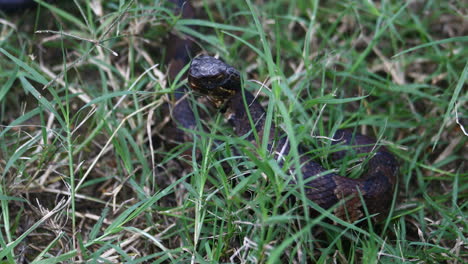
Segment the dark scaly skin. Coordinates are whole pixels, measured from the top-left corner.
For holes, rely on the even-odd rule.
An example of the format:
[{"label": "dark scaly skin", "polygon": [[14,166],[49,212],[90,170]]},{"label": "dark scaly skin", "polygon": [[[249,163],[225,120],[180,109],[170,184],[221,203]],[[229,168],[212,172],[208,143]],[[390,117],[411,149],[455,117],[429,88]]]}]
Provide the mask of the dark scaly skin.
[{"label": "dark scaly skin", "polygon": [[[366,173],[359,179],[352,179],[333,173],[318,176],[326,171],[321,165],[311,160],[303,154],[300,159],[302,166],[301,171],[306,183],[306,194],[309,199],[325,209],[331,208],[341,201],[346,201],[335,208],[334,213],[337,217],[345,220],[354,221],[364,216],[364,211],[359,194],[359,190],[370,214],[379,214],[378,219],[385,217],[388,213],[391,203],[398,171],[398,164],[393,155],[384,147],[378,146],[374,148],[376,141],[364,135],[354,134],[349,130],[339,130],[335,133],[333,145],[338,144],[353,146],[352,150],[358,154],[373,152],[372,157],[368,160]],[[265,112],[262,106],[257,102],[252,94],[246,91],[242,91],[240,81],[240,75],[237,70],[221,61],[208,56],[201,56],[192,60],[188,75],[188,82],[192,89],[203,94],[213,97],[215,101],[225,101],[227,117],[239,137],[249,133],[247,140],[255,142],[245,105],[248,105],[248,109],[261,141],[265,123]],[[273,143],[275,127],[272,127],[269,136],[270,147],[279,155],[286,155],[290,152],[286,137],[281,137],[277,142]],[[333,159],[342,159],[346,154],[345,150],[333,153]]]},{"label": "dark scaly skin", "polygon": [[[189,129],[194,129],[196,126],[196,121],[188,100],[184,95],[186,95],[187,89],[184,85],[175,90],[173,98],[171,98],[172,108],[171,114],[172,120],[176,123],[176,127],[169,135],[170,139],[178,143],[184,142],[190,140],[190,136],[178,127]],[[168,74],[169,81],[173,81],[186,65],[190,62],[194,48],[194,43],[189,39],[175,34],[171,34],[168,43],[167,58],[169,59]],[[185,19],[194,18],[194,10],[188,1],[182,0],[170,0],[170,1],[175,9],[175,13]],[[184,79],[186,76],[182,76]]]}]

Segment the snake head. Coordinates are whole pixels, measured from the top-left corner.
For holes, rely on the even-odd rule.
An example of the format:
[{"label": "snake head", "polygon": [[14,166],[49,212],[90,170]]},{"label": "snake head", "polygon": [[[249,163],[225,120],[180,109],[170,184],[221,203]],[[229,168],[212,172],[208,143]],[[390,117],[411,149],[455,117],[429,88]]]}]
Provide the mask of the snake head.
[{"label": "snake head", "polygon": [[235,68],[211,56],[199,56],[192,60],[188,73],[188,83],[193,90],[212,97],[222,100],[226,99],[230,97],[240,90],[240,74]]}]

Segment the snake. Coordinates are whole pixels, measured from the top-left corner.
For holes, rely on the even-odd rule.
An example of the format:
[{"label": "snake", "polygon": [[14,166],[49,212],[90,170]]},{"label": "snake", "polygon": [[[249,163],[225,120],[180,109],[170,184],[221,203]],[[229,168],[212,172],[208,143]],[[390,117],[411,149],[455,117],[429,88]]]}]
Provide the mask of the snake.
[{"label": "snake", "polygon": [[[333,153],[332,160],[341,160],[351,152],[357,155],[367,153],[372,156],[368,158],[365,173],[357,179],[341,176],[335,173],[331,173],[318,163],[312,160],[305,153],[300,152],[301,172],[306,197],[324,209],[334,208],[334,213],[338,218],[354,221],[364,216],[368,210],[367,214],[384,216],[388,213],[393,197],[398,171],[398,164],[392,153],[385,146],[378,146],[376,141],[370,137],[354,132],[348,129],[342,129],[335,132],[332,141],[332,145],[344,145],[350,147]],[[236,135],[254,143],[263,141],[262,136],[268,134],[269,150],[277,155],[287,156],[291,150],[286,136],[276,136],[280,139],[275,142],[275,126],[271,124],[269,133],[265,133],[266,115],[265,110],[253,94],[243,89],[239,71],[233,67],[216,58],[204,55],[192,59],[188,74],[188,84],[193,91],[210,97],[218,105],[223,105],[227,121],[231,124]],[[260,138],[255,140],[254,129]],[[341,201],[345,201],[340,206],[336,206]],[[300,182],[296,178],[293,182]]]},{"label": "snake", "polygon": [[[373,216],[376,221],[384,219],[388,214],[391,207],[399,170],[399,165],[394,155],[384,146],[377,144],[376,140],[371,137],[360,134],[350,129],[338,129],[331,139],[331,146],[339,145],[338,150],[331,154],[331,160],[344,160],[347,155],[366,156],[365,169],[361,176],[356,179],[340,175],[331,170],[326,169],[303,152],[299,151],[300,173],[291,173],[292,183],[297,185],[302,181],[305,194],[308,199],[323,209],[332,211],[336,217],[350,222],[355,221],[367,215]],[[270,131],[266,131],[266,114],[264,108],[254,95],[242,87],[241,75],[238,70],[219,59],[206,55],[202,55],[191,59],[191,51],[193,43],[190,39],[173,36],[171,40],[174,46],[168,53],[172,58],[169,68],[169,75],[172,79],[178,72],[182,71],[184,65],[190,63],[189,71],[183,75],[187,78],[188,87],[181,87],[177,89],[173,99],[176,103],[172,110],[172,117],[178,129],[176,134],[181,141],[190,140],[185,134],[186,129],[196,129],[196,118],[185,95],[192,92],[209,97],[216,106],[223,109],[227,121],[233,128],[234,134],[254,143],[263,141],[263,136],[268,135],[268,149],[279,160],[288,156],[291,149],[287,135],[278,135],[275,124],[269,125]],[[171,0],[179,7],[178,12],[185,18],[193,18],[194,14],[192,7],[181,0]],[[284,165],[282,160],[279,165]],[[296,179],[300,175],[302,179]]]}]

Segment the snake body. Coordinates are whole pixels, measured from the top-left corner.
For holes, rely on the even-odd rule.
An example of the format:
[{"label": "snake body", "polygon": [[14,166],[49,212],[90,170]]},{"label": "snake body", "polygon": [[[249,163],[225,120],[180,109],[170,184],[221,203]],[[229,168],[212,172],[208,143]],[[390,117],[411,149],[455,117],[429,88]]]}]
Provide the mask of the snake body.
[{"label": "snake body", "polygon": [[[366,173],[358,179],[347,178],[334,173],[329,173],[320,165],[301,153],[301,171],[304,178],[306,195],[311,200],[326,210],[336,205],[341,201],[346,201],[334,208],[334,213],[337,217],[352,221],[356,220],[365,215],[365,211],[360,196],[361,195],[369,214],[376,214],[382,217],[386,215],[391,203],[399,165],[393,155],[384,146],[376,146],[376,142],[371,138],[360,134],[354,133],[350,130],[338,130],[334,136],[333,145],[340,144],[349,145],[356,154],[372,153],[372,157],[368,160]],[[246,139],[255,142],[255,137],[251,130],[256,129],[262,143],[262,135],[269,134],[269,149],[278,155],[286,156],[290,152],[287,137],[281,136],[275,141],[275,129],[272,125],[270,133],[264,133],[266,115],[264,109],[251,93],[241,88],[240,74],[236,69],[221,61],[209,56],[200,56],[192,60],[188,75],[189,86],[196,92],[209,96],[219,105],[225,103],[226,115],[229,122],[233,127],[237,136],[246,136]],[[332,158],[336,160],[344,158],[349,150],[342,150],[334,153]],[[256,126],[252,128],[250,118]]]},{"label": "snake body", "polygon": [[[376,141],[369,137],[347,130],[339,130],[334,133],[332,145],[341,144],[349,146],[355,154],[372,153],[366,164],[366,172],[358,179],[353,179],[341,176],[335,173],[329,173],[319,164],[302,153],[300,159],[302,176],[307,197],[322,208],[327,209],[334,207],[333,211],[336,216],[342,219],[353,221],[365,216],[364,203],[368,213],[372,215],[377,214],[376,219],[382,219],[387,214],[391,204],[398,172],[398,164],[395,158],[388,149],[382,146],[376,146]],[[265,133],[265,112],[263,108],[253,95],[241,87],[241,80],[239,72],[231,66],[219,60],[209,56],[199,56],[192,60],[187,76],[189,87],[196,92],[209,96],[217,106],[224,106],[228,122],[232,125],[237,136],[241,136],[252,142],[256,142],[253,130],[257,131],[261,143],[263,135],[268,135],[269,149],[278,156],[287,156],[290,148],[286,136],[275,137],[275,127],[271,126],[269,133]],[[174,34],[170,39],[171,46],[168,53],[171,60],[168,74],[171,80],[182,70],[183,66],[189,63],[194,44],[191,40]],[[172,117],[176,126],[191,129],[195,128],[196,120],[188,100],[183,95],[187,93],[187,88],[181,87],[175,91]],[[194,18],[194,10],[188,3],[182,0],[170,0],[179,8],[175,11],[185,18]],[[173,133],[179,141],[190,140],[183,129],[178,129]],[[332,159],[337,160],[341,159],[348,154],[349,149],[332,153]],[[251,119],[256,126],[251,127]],[[296,179],[292,182],[300,182]]]}]

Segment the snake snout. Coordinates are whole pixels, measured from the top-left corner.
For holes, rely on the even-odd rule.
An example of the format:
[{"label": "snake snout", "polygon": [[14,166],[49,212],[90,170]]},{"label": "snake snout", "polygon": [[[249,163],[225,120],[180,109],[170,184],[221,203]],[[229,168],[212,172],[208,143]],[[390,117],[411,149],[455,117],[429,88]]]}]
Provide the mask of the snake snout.
[{"label": "snake snout", "polygon": [[240,90],[240,75],[238,71],[231,66],[225,63],[220,60],[210,56],[200,56],[193,59],[188,72],[188,80],[189,84],[192,89],[209,96],[213,96],[226,99]]}]

